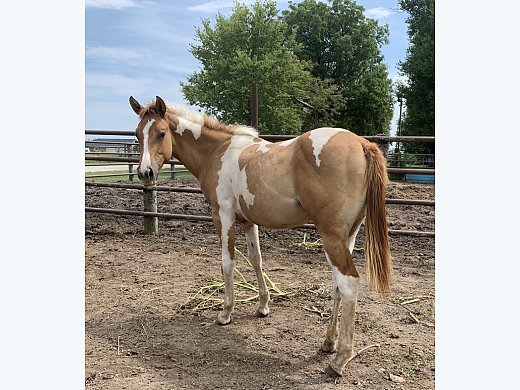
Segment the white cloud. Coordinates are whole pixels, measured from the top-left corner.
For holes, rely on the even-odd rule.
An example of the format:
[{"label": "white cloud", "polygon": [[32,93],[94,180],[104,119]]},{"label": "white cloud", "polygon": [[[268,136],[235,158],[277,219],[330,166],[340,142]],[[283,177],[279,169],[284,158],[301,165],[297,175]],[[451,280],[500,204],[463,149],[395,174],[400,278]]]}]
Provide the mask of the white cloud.
[{"label": "white cloud", "polygon": [[[208,13],[214,13],[222,9],[231,8],[235,5],[235,1],[231,0],[216,0],[210,1],[205,3],[193,6],[188,7],[188,10],[197,12]],[[244,1],[241,1],[241,3],[249,4],[253,3],[253,0],[248,0]]]},{"label": "white cloud", "polygon": [[139,7],[139,5],[136,1],[132,0],[85,0],[85,7],[97,8],[114,9],[120,10],[126,8]]},{"label": "white cloud", "polygon": [[381,7],[377,7],[375,8],[367,9],[365,12],[366,17],[374,19],[381,19],[386,18],[396,13],[392,10],[387,8]]},{"label": "white cloud", "polygon": [[122,61],[141,60],[145,57],[143,54],[133,50],[111,47],[100,46],[98,47],[86,47],[86,56],[93,59],[97,59],[113,61]]},{"label": "white cloud", "polygon": [[[138,94],[146,91],[149,86],[153,84],[152,80],[146,79],[132,78],[117,74],[99,73],[87,73],[85,79],[87,87],[101,88],[110,90],[110,94],[129,96],[131,92]],[[107,95],[105,92],[103,95]]]},{"label": "white cloud", "polygon": [[[178,55],[170,56],[145,50],[139,51],[113,47],[100,46],[98,47],[86,47],[86,58],[94,63],[101,64],[110,64],[117,63],[129,68],[142,68],[152,67],[157,70],[159,69],[164,71],[183,74],[188,74],[193,72],[197,64],[196,60],[190,57],[186,58]],[[160,61],[156,60],[160,57]]]}]

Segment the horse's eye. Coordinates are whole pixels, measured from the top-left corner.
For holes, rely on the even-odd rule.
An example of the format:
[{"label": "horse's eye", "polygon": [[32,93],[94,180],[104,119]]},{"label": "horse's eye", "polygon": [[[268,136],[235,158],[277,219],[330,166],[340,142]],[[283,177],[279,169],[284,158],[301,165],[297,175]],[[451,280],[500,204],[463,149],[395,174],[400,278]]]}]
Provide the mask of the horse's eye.
[{"label": "horse's eye", "polygon": [[161,132],[160,134],[159,132],[159,139],[162,140],[165,138],[165,132]]}]

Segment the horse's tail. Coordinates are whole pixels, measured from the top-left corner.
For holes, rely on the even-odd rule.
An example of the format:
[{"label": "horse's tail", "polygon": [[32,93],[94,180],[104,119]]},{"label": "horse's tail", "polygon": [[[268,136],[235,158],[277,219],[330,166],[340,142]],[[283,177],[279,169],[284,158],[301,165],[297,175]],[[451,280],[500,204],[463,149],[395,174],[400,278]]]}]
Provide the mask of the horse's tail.
[{"label": "horse's tail", "polygon": [[393,274],[388,233],[385,202],[386,194],[386,187],[388,180],[385,157],[376,144],[367,141],[362,144],[367,161],[366,178],[367,191],[366,196],[365,241],[366,273],[372,288],[383,296],[387,296],[390,292],[389,285]]}]

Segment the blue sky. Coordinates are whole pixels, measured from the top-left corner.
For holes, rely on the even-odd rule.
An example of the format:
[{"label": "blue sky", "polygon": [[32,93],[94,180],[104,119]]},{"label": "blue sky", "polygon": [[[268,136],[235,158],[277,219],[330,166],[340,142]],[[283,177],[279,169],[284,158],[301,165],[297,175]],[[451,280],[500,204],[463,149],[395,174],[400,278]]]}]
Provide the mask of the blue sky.
[{"label": "blue sky", "polygon": [[[206,18],[213,20],[217,12],[228,16],[232,11],[234,0],[163,1],[159,0],[85,0],[85,125],[87,129],[132,130],[136,127],[136,118],[128,103],[128,98],[131,94],[140,102],[147,103],[157,95],[172,103],[187,104],[180,90],[180,82],[185,81],[188,75],[199,69],[199,64],[189,51],[190,44],[195,44],[195,26],[201,26],[201,19]],[[366,16],[377,19],[382,24],[388,24],[390,31],[390,44],[381,48],[392,79],[398,78],[397,62],[405,58],[408,41],[405,22],[406,14],[397,10],[397,1],[359,1],[358,4],[364,6]],[[395,107],[391,133],[395,133],[398,111]],[[278,7],[281,11],[287,8],[289,1],[277,1]],[[240,3],[251,4],[255,0],[245,0]]]},{"label": "blue sky", "polygon": [[[4,355],[2,383],[6,389],[20,387],[20,377],[27,388],[69,389],[84,386],[84,282],[85,278],[84,183],[84,128],[128,129],[135,127],[135,116],[127,104],[128,94],[149,101],[159,92],[172,101],[185,71],[167,73],[160,68],[165,61],[153,60],[162,45],[175,66],[193,67],[186,45],[160,38],[167,32],[190,41],[203,13],[187,10],[207,1],[170,2],[161,9],[152,3],[132,3],[132,8],[111,9],[91,8],[92,3],[66,0],[29,0],[4,2],[0,34],[4,56],[0,74],[2,114],[2,157],[4,177],[1,240],[3,253],[1,292],[4,317],[16,321],[3,321],[0,328],[8,336],[2,344]],[[517,360],[509,356],[520,347],[516,320],[496,322],[496,315],[482,315],[482,308],[492,308],[495,313],[510,313],[517,303],[519,266],[517,255],[519,209],[517,185],[518,163],[515,141],[518,137],[518,49],[518,21],[520,2],[501,0],[490,2],[436,0],[436,151],[436,259],[436,382],[437,388],[506,389],[517,382]],[[392,44],[383,49],[392,72],[394,62],[406,56],[405,15],[393,15],[380,20],[390,25]],[[32,376],[21,362],[30,350],[45,351],[47,356],[31,367]],[[367,8],[392,8],[396,2],[359,2]],[[484,332],[498,327],[491,343],[476,343]],[[475,281],[484,281],[488,292],[475,297]],[[506,270],[490,277],[490,258]],[[109,57],[113,49],[125,50],[126,57]],[[461,164],[461,156],[472,160],[472,170]],[[493,249],[474,243],[484,236]],[[41,171],[35,172],[35,159],[42,161]],[[489,151],[490,158],[482,160],[480,151]],[[33,172],[20,180],[14,173]],[[61,375],[47,375],[59,366]],[[487,360],[481,356],[498,356]]]}]

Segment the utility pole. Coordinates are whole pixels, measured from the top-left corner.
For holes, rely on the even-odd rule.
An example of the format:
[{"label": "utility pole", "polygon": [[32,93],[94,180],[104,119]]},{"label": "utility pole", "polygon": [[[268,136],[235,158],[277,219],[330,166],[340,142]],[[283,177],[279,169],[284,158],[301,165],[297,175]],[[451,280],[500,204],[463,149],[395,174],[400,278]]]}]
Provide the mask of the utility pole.
[{"label": "utility pole", "polygon": [[252,127],[256,129],[258,132],[258,123],[259,119],[258,112],[258,87],[255,83],[251,89],[251,123]]},{"label": "utility pole", "polygon": [[[399,115],[397,131],[397,136],[400,137],[401,135],[401,126],[402,108],[403,100],[402,96],[398,95],[397,98],[398,103],[399,101]],[[400,147],[399,149],[400,144],[398,139],[397,144],[397,151],[400,152]]]}]

